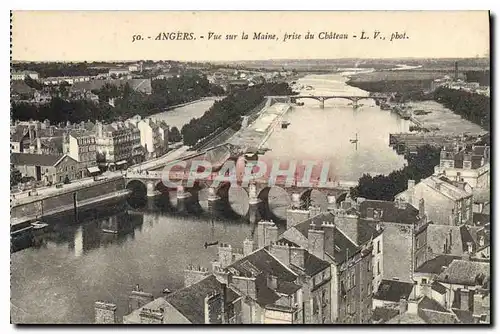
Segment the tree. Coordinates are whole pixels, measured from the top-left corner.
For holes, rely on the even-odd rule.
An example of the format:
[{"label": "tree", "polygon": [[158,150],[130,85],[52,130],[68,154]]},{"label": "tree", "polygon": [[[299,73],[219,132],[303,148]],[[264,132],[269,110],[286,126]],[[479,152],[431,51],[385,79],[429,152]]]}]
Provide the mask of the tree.
[{"label": "tree", "polygon": [[10,167],[10,185],[11,187],[16,185],[21,181],[22,177],[22,175],[20,171],[11,164]]},{"label": "tree", "polygon": [[408,165],[399,170],[394,171],[386,176],[382,175],[372,176],[368,174],[364,174],[359,180],[357,186],[351,189],[352,196],[357,197],[363,197],[369,199],[392,201],[397,194],[407,189],[408,180],[414,180],[418,183],[421,179],[426,178],[433,174],[435,166],[439,164],[440,154],[440,149],[427,145],[417,147],[417,154],[413,155],[409,154],[404,157],[408,160]]},{"label": "tree", "polygon": [[168,141],[171,142],[178,142],[182,140],[182,137],[177,127],[173,126],[175,127],[170,128],[168,134]]}]

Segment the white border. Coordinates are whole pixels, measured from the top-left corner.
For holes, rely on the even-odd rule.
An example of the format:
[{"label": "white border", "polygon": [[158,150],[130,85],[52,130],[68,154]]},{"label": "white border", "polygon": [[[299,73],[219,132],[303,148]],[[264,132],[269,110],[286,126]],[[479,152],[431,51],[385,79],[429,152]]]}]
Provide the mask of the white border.
[{"label": "white border", "polygon": [[[6,161],[10,159],[10,154],[7,147],[8,135],[7,126],[9,122],[10,62],[7,58],[10,53],[10,34],[6,27],[10,25],[9,9],[24,10],[47,10],[51,9],[78,10],[160,10],[288,10],[474,10],[484,10],[489,9],[498,14],[498,1],[484,1],[480,0],[468,1],[439,2],[434,0],[421,0],[410,3],[406,1],[371,0],[361,1],[332,1],[310,0],[306,1],[288,0],[282,3],[272,3],[268,0],[255,0],[243,2],[232,0],[221,1],[219,0],[203,1],[185,0],[177,2],[151,1],[117,1],[87,0],[81,3],[76,2],[47,0],[43,1],[34,1],[19,0],[13,3],[14,8],[3,8],[6,1],[2,2],[1,18],[2,36],[0,47],[4,58],[1,67],[1,89],[2,123],[3,129],[0,133],[2,145],[0,151],[0,161]],[[20,329],[10,325],[10,280],[9,225],[9,208],[7,204],[9,196],[7,169],[1,175],[3,183],[0,190],[2,210],[1,210],[3,226],[2,274],[0,288],[2,292],[0,302],[1,312],[0,333],[11,333]],[[66,332],[89,330],[96,334],[106,332],[103,328],[86,327],[74,328],[31,328],[24,328],[22,332],[47,331],[62,330]],[[362,328],[358,327],[354,328],[322,328],[313,330],[344,332],[353,331],[372,331],[387,330],[387,328],[373,327],[368,326]],[[427,333],[441,328],[413,327],[414,332]],[[259,333],[275,331],[276,327],[258,329]],[[468,327],[462,329],[468,332],[479,332],[479,329]],[[256,330],[256,328],[236,328],[232,327],[227,330]],[[492,318],[498,321],[498,304]],[[161,329],[179,333],[181,329],[173,328]],[[399,327],[392,330],[402,333],[408,329]],[[498,241],[498,225],[495,229],[495,243]],[[301,331],[312,331],[314,328],[296,328]],[[142,327],[133,331],[146,333],[146,329]],[[493,89],[494,98],[498,98],[496,85]],[[496,116],[495,126],[497,130],[500,116]],[[196,332],[196,329],[182,329],[182,331]],[[498,261],[495,255],[495,267],[499,268]],[[496,146],[494,146],[494,156],[498,157]],[[498,35],[495,35],[495,46],[498,42]],[[287,327],[282,329],[287,331],[295,329]],[[495,65],[495,75],[499,74]],[[494,292],[498,293],[497,285]],[[494,204],[498,204],[495,198]]]}]

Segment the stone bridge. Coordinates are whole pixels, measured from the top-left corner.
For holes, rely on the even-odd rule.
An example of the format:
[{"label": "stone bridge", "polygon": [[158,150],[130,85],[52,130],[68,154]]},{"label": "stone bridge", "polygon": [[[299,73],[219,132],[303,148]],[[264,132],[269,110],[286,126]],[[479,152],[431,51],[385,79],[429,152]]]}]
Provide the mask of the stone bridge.
[{"label": "stone bridge", "polygon": [[202,200],[207,201],[210,208],[222,205],[228,205],[230,189],[244,193],[248,199],[248,211],[246,215],[252,223],[263,217],[268,218],[270,199],[269,193],[273,187],[282,194],[281,200],[285,200],[291,208],[300,209],[307,209],[311,206],[319,207],[323,210],[338,202],[348,194],[351,187],[355,187],[357,182],[334,181],[322,182],[317,180],[302,184],[300,180],[279,178],[274,182],[270,182],[268,178],[264,177],[253,179],[249,181],[240,180],[228,181],[218,181],[218,173],[213,173],[206,177],[198,179],[199,174],[189,174],[189,172],[168,172],[168,179],[164,183],[165,171],[146,171],[144,172],[128,172],[125,176],[126,188],[139,195],[150,197],[167,196],[171,202],[175,202],[178,209],[183,208],[188,204],[196,203]]},{"label": "stone bridge", "polygon": [[316,95],[312,94],[310,95],[301,95],[279,96],[273,96],[273,98],[288,98],[291,103],[296,103],[300,99],[312,99],[316,100],[320,102],[320,107],[324,109],[324,104],[326,100],[335,99],[346,99],[352,102],[352,107],[355,109],[359,107],[359,101],[363,99],[371,99],[376,101],[377,103],[381,101],[386,101],[390,96],[376,95],[365,96],[353,95]]}]

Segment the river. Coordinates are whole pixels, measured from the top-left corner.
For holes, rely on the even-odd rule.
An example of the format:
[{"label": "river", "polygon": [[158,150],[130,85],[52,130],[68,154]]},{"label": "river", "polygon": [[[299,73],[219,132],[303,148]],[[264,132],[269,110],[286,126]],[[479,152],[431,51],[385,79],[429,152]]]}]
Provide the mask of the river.
[{"label": "river", "polygon": [[[204,248],[204,242],[214,240],[231,244],[235,247],[242,247],[242,241],[252,235],[252,227],[239,219],[224,218],[224,213],[213,219],[205,215],[181,215],[156,207],[143,212],[127,213],[129,203],[121,203],[104,209],[98,208],[75,224],[71,215],[53,221],[54,231],[35,245],[11,254],[11,319],[13,323],[93,323],[94,315],[93,304],[97,299],[117,303],[119,318],[127,313],[129,292],[138,284],[157,298],[165,287],[174,290],[183,286],[183,270],[189,264],[210,267],[210,261],[216,259],[216,247]],[[279,129],[273,133],[266,145],[272,149],[263,158],[284,160],[297,159],[310,159],[330,162],[333,175],[342,180],[355,180],[365,172],[386,173],[403,166],[405,160],[388,147],[389,133],[407,131],[409,124],[391,112],[380,110],[372,100],[362,100],[363,106],[354,111],[348,100],[337,99],[325,102],[325,109],[320,109],[318,101],[305,99],[304,106],[294,108],[286,117],[291,124],[287,129]],[[339,75],[311,75],[298,80],[299,84],[313,86],[315,90],[305,90],[301,93],[352,95],[368,95],[363,91],[345,85],[345,78]],[[192,118],[201,116],[213,101],[202,101],[207,104],[191,113],[196,104],[163,113],[163,117],[171,125],[180,127]],[[110,221],[123,227],[118,235],[103,232],[103,226],[108,226]],[[357,135],[359,140],[357,147],[348,141]],[[278,206],[277,215],[283,216],[285,206]]]}]

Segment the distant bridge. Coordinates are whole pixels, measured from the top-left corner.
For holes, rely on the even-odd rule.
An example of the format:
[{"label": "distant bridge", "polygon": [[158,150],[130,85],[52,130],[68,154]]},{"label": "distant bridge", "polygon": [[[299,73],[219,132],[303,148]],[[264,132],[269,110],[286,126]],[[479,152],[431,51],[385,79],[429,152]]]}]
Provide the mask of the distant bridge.
[{"label": "distant bridge", "polygon": [[296,103],[300,99],[312,99],[316,100],[320,102],[320,107],[324,109],[324,101],[332,99],[346,99],[352,102],[352,105],[354,109],[358,108],[359,106],[358,102],[363,99],[371,99],[377,101],[386,101],[390,96],[382,95],[380,94],[367,96],[351,95],[318,95],[313,94],[309,95],[300,95],[278,96],[269,96],[270,98],[281,99],[285,99],[291,103]]}]

